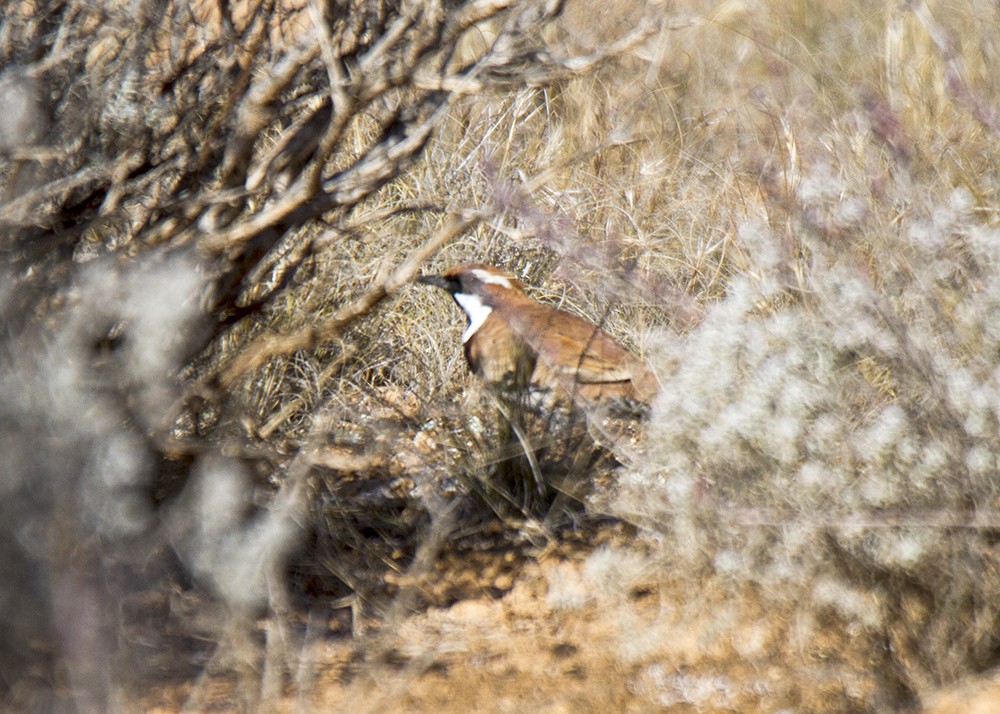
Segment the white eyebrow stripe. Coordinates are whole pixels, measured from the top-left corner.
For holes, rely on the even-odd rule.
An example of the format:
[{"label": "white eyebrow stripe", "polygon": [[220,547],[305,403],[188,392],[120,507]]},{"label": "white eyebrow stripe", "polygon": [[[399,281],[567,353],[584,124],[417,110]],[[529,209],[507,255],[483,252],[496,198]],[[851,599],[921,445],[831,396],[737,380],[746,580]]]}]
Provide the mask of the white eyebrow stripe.
[{"label": "white eyebrow stripe", "polygon": [[500,285],[507,288],[513,288],[511,281],[505,276],[495,274],[482,269],[476,268],[470,272],[483,283]]},{"label": "white eyebrow stripe", "polygon": [[468,317],[469,323],[462,336],[462,341],[464,345],[479,329],[492,312],[492,308],[482,302],[480,297],[472,294],[462,293],[454,293],[454,298],[466,313]]}]

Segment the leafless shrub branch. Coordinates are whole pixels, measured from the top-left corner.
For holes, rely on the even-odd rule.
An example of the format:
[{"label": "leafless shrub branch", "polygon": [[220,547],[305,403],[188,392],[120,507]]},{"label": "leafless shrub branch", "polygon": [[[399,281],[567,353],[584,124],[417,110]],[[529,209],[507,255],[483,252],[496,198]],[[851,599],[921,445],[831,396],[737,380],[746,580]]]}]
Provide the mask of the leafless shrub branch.
[{"label": "leafless shrub branch", "polygon": [[[57,588],[9,585],[20,597],[40,596],[31,622],[37,629],[4,642],[2,698],[24,673],[6,665],[52,634],[50,666],[69,668],[71,697],[84,709],[105,710],[130,674],[109,633],[130,624],[116,618],[113,601],[131,602],[166,577],[154,563],[178,560],[231,616],[231,641],[247,643],[256,607],[274,612],[260,691],[265,702],[280,693],[289,604],[282,581],[287,554],[301,541],[310,518],[305,481],[317,466],[304,455],[315,446],[330,394],[295,395],[258,430],[245,426],[258,418],[238,395],[256,377],[301,350],[335,351],[331,364],[314,372],[320,391],[353,359],[366,357],[362,325],[435,254],[496,211],[424,195],[384,204],[369,200],[406,177],[451,109],[473,89],[484,95],[528,82],[540,86],[588,70],[635,45],[649,30],[645,23],[599,54],[548,60],[542,31],[561,6],[530,0],[481,0],[453,5],[436,2],[313,2],[296,12],[277,2],[85,3],[59,0],[45,3],[7,3],[0,11],[0,231],[4,371],[46,398],[24,398],[5,385],[0,432],[9,499],[0,520],[0,546],[13,562],[47,571]],[[312,302],[324,315],[281,319],[284,299],[350,244],[374,243],[367,227],[392,219],[442,214],[447,220],[425,240],[403,236],[383,255],[374,280],[353,273],[333,301]],[[313,410],[289,453],[261,441],[306,407]],[[28,522],[62,534],[29,553],[16,543]],[[459,45],[483,22],[497,26],[499,39],[469,55]],[[32,467],[30,455],[51,437],[61,440],[43,465]],[[86,507],[75,508],[71,494],[88,492]],[[63,602],[74,587],[80,596],[78,609]],[[111,583],[111,571],[136,576]],[[258,654],[235,653],[246,664]]]}]

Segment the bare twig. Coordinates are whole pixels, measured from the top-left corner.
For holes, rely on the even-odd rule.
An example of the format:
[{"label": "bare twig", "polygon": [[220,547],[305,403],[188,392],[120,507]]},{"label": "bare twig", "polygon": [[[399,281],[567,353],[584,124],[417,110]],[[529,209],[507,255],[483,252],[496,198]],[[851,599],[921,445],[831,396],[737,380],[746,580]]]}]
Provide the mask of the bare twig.
[{"label": "bare twig", "polygon": [[223,386],[230,387],[242,376],[260,367],[269,359],[318,345],[333,339],[358,320],[370,314],[385,299],[393,295],[404,285],[412,281],[420,267],[443,246],[482,220],[485,214],[480,211],[461,215],[453,215],[449,222],[417,249],[411,253],[401,266],[390,275],[369,288],[365,294],[321,323],[278,333],[269,333],[257,339],[235,358],[222,372],[220,379]]}]

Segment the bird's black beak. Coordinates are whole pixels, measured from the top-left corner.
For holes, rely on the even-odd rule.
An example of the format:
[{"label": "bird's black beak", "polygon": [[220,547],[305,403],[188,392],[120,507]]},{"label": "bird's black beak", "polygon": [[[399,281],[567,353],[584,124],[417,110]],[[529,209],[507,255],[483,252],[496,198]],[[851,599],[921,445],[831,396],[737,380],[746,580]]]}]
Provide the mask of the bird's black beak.
[{"label": "bird's black beak", "polygon": [[418,283],[435,286],[451,292],[453,286],[450,280],[441,275],[420,275],[416,280]]}]

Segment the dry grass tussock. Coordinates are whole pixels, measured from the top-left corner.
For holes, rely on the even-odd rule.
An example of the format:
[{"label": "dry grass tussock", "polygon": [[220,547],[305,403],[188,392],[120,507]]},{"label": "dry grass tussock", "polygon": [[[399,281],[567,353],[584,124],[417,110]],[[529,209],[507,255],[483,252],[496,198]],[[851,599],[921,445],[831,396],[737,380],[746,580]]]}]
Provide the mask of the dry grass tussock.
[{"label": "dry grass tussock", "polygon": [[[998,218],[1000,12],[993,3],[739,2],[700,3],[382,2],[117,3],[13,2],[0,8],[0,371],[0,701],[12,711],[116,711],[168,708],[446,710],[452,701],[476,701],[482,708],[665,711],[954,711],[996,700],[986,685],[1000,654],[1000,228]],[[639,435],[567,462],[583,429],[519,439],[493,394],[469,376],[460,350],[461,318],[446,296],[410,284],[416,274],[469,259],[496,264],[523,277],[535,296],[590,317],[651,362],[663,386]]]}]

